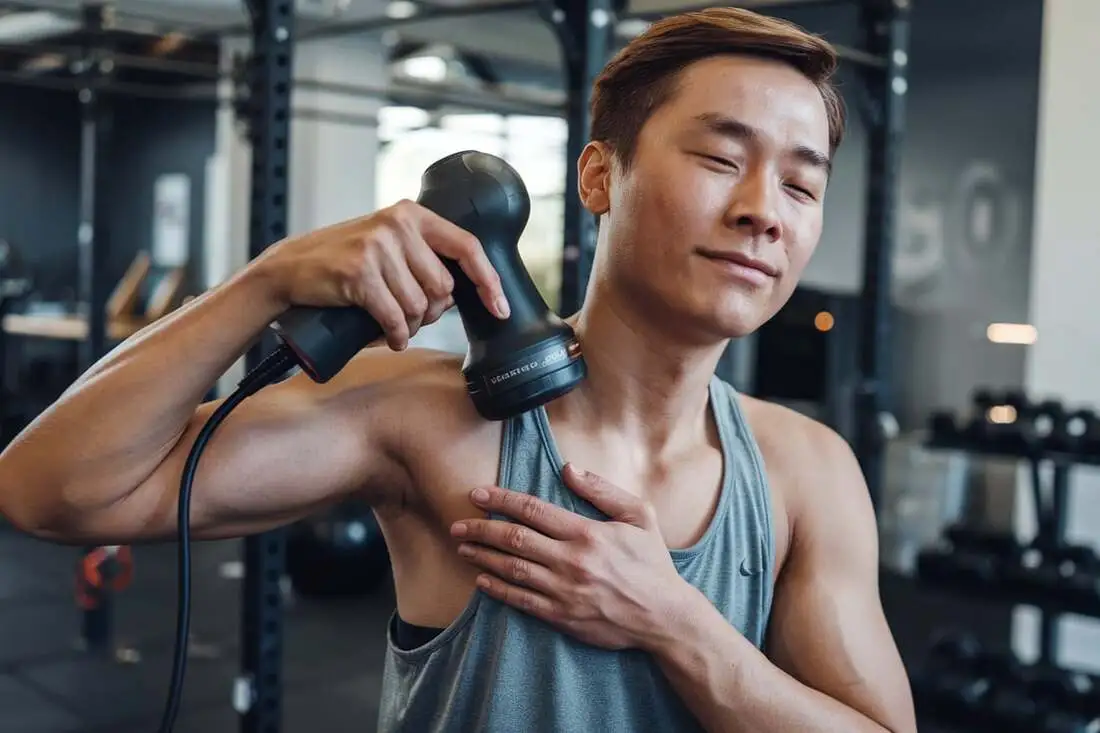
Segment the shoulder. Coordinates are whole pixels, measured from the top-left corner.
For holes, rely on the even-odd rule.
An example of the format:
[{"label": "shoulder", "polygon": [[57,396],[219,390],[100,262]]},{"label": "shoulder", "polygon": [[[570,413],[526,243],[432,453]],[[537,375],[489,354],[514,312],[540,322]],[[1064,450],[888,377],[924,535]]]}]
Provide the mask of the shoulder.
[{"label": "shoulder", "polygon": [[462,369],[464,356],[415,346],[398,353],[381,346],[358,355],[346,369],[353,371],[350,377],[366,393],[365,403],[370,404],[371,423],[384,438],[391,461],[400,468],[402,481],[413,490],[406,499],[425,499],[424,493],[452,483],[463,486],[494,482],[502,425],[480,416],[468,394]]},{"label": "shoulder", "polygon": [[787,407],[743,395],[737,395],[742,411],[759,447],[773,492],[778,494],[789,523],[788,533],[792,543],[818,532],[826,524],[851,530],[865,531],[874,526],[867,487],[859,464],[851,447],[845,439],[829,426]]},{"label": "shoulder", "polygon": [[850,446],[844,438],[827,425],[785,406],[739,394],[735,397],[739,402],[744,416],[766,460],[778,470],[786,474],[818,474],[821,469],[844,472],[852,468],[854,456]]}]

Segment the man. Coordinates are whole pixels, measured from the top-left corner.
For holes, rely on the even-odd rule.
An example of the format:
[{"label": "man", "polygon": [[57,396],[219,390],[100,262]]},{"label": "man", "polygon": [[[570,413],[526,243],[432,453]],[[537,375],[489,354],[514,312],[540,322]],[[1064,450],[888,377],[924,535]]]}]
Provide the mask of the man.
[{"label": "man", "polygon": [[832,156],[841,138],[845,114],[830,80],[837,60],[828,44],[788,24],[732,8],[669,17],[629,45],[605,68],[594,94],[592,140],[579,159],[579,197],[600,220],[598,251],[584,308],[571,320],[583,345],[590,377],[568,396],[502,424],[476,416],[453,355],[406,348],[410,336],[450,307],[452,281],[434,253],[458,259],[498,318],[509,317],[498,280],[473,237],[410,203],[278,243],[225,283],[121,345],[86,373],[0,456],[0,510],[26,531],[64,543],[126,543],[173,537],[178,482],[191,443],[215,405],[199,403],[214,382],[280,312],[292,304],[362,306],[383,324],[389,348],[369,348],[325,386],[297,376],[252,397],[232,414],[208,448],[194,487],[192,528],[197,537],[231,537],[277,527],[355,493],[372,501],[391,552],[398,603],[386,658],[380,730],[575,731],[915,731],[909,687],[878,599],[876,528],[863,480],[848,446],[829,429],[785,409],[738,395],[712,375],[727,341],[756,330],[786,302],[818,241]]}]

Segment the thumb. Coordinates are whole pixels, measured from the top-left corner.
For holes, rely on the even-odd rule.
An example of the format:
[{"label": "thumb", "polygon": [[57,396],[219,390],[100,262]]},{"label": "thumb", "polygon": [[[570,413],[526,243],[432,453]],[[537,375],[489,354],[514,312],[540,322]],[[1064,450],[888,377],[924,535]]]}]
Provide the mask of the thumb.
[{"label": "thumb", "polygon": [[649,529],[652,523],[652,517],[646,503],[640,498],[628,492],[594,473],[585,471],[568,462],[564,467],[563,474],[569,487],[613,520]]}]

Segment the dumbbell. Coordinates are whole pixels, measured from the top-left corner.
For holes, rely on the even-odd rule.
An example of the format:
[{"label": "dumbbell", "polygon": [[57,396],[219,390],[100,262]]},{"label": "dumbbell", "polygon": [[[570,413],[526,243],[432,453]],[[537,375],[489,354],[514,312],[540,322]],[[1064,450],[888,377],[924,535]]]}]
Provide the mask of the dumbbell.
[{"label": "dumbbell", "polygon": [[958,550],[945,543],[937,546],[923,549],[918,554],[916,566],[917,575],[920,580],[930,585],[943,588],[961,588],[969,590],[977,588],[992,588],[1000,585],[1001,571],[1000,564],[997,557],[988,553],[977,553]]},{"label": "dumbbell", "polygon": [[1095,695],[1094,681],[1090,675],[1056,668],[1048,665],[1035,665],[1028,672],[1027,695],[1037,703],[1037,710],[1032,723],[1032,729],[1039,733],[1100,733],[1100,719],[1088,708],[1088,701]]},{"label": "dumbbell", "polygon": [[987,654],[976,639],[968,634],[949,632],[943,634],[932,643],[927,663],[923,674],[916,676],[914,683],[915,692],[921,700],[922,706],[935,710],[937,716],[960,722],[975,720],[984,704],[986,696],[992,684]]},{"label": "dumbbell", "polygon": [[1076,455],[1082,456],[1096,453],[1092,448],[1100,448],[1100,421],[1094,411],[1090,409],[1078,409],[1068,413],[1059,430],[1054,437],[1055,449]]},{"label": "dumbbell", "polygon": [[1057,566],[1058,576],[1056,581],[1052,578],[1048,581],[1057,585],[1050,589],[1050,596],[1078,613],[1089,616],[1100,614],[1100,558],[1092,548],[1079,545],[1065,545],[1054,551],[1051,564]]},{"label": "dumbbell", "polygon": [[962,443],[963,433],[959,428],[953,413],[948,411],[935,411],[930,415],[929,422],[930,441],[933,445],[953,447]]},{"label": "dumbbell", "polygon": [[1030,419],[1023,424],[1023,438],[1029,450],[1033,451],[1063,450],[1060,446],[1064,441],[1067,413],[1063,404],[1057,400],[1046,400],[1034,406],[1030,412]]},{"label": "dumbbell", "polygon": [[1037,733],[1100,733],[1100,717],[1086,715],[1065,711],[1053,710],[1040,713],[1033,729]]},{"label": "dumbbell", "polygon": [[1010,560],[1018,556],[1023,549],[1013,533],[981,527],[974,527],[963,524],[954,524],[947,527],[943,532],[943,536],[957,549],[975,553],[986,553]]},{"label": "dumbbell", "polygon": [[1018,453],[1025,448],[1025,444],[1021,424],[1022,415],[1028,413],[1030,408],[1026,396],[1018,392],[1009,392],[1001,393],[983,388],[975,391],[972,398],[974,413],[963,432],[967,441],[978,448],[995,452],[1008,453]]}]

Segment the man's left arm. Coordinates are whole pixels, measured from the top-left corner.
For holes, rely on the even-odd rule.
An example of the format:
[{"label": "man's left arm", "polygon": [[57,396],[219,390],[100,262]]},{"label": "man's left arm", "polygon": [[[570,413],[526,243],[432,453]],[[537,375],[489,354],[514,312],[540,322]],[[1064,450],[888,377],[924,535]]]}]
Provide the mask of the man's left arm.
[{"label": "man's left arm", "polygon": [[882,609],[878,585],[879,559],[876,521],[861,471],[847,444],[829,430],[818,433],[814,451],[821,457],[812,463],[813,483],[800,486],[789,554],[776,586],[765,656],[731,626],[701,593],[690,594],[667,642],[652,651],[673,686],[709,731],[735,732],[790,730],[913,733],[916,727],[909,682]]}]

